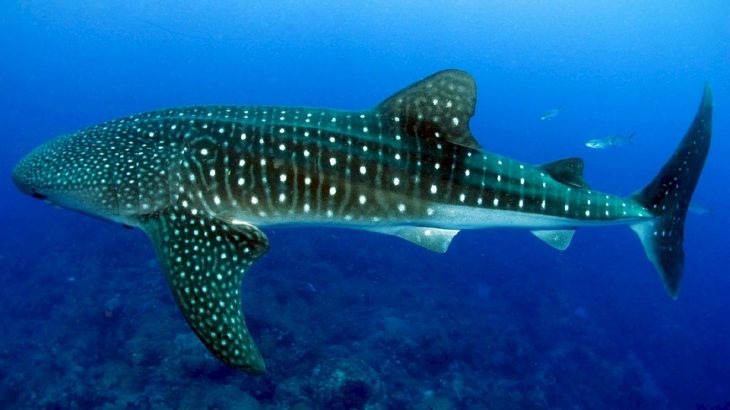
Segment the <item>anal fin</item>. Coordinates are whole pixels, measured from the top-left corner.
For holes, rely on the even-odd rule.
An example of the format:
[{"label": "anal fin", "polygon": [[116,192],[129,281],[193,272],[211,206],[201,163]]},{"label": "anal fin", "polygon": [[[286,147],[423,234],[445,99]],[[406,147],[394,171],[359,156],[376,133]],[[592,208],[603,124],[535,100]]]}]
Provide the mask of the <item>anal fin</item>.
[{"label": "anal fin", "polygon": [[193,214],[185,208],[175,206],[147,216],[142,220],[142,227],[153,241],[175,299],[189,325],[211,353],[228,365],[252,373],[262,373],[265,369],[265,364],[252,339],[246,326],[241,306],[240,286],[247,268],[268,249],[268,239],[259,229],[251,225],[231,226],[213,217],[202,213]]},{"label": "anal fin", "polygon": [[575,230],[535,230],[530,232],[534,234],[534,235],[552,247],[562,251],[568,248],[572,240]]}]

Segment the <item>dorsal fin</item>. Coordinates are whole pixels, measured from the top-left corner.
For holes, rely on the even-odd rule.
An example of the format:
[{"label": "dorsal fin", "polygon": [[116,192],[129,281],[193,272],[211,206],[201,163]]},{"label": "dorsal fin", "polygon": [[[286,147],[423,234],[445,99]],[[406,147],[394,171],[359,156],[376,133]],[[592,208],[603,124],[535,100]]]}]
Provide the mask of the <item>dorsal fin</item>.
[{"label": "dorsal fin", "polygon": [[376,108],[390,123],[394,127],[404,134],[422,138],[441,138],[450,142],[475,149],[481,148],[471,133],[469,126],[469,120],[473,116],[476,102],[476,85],[474,79],[466,72],[455,70],[445,70],[432,75],[398,92],[381,103]]},{"label": "dorsal fin", "polygon": [[583,178],[584,163],[582,159],[577,157],[575,158],[571,158],[563,159],[542,165],[541,168],[554,179],[559,182],[575,187],[588,189],[590,188]]}]

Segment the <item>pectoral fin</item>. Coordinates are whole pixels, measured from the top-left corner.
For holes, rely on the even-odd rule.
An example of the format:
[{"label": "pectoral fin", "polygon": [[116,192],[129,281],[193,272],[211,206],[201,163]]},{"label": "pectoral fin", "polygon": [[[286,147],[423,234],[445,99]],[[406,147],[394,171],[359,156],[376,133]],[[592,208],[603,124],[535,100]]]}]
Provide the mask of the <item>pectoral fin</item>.
[{"label": "pectoral fin", "polygon": [[175,299],[189,325],[211,353],[228,365],[252,373],[265,372],[265,364],[252,339],[246,326],[241,306],[240,286],[246,269],[268,249],[268,239],[259,229],[251,225],[229,225],[205,214],[194,214],[181,207],[173,207],[148,216],[143,221],[142,226],[153,241]]}]

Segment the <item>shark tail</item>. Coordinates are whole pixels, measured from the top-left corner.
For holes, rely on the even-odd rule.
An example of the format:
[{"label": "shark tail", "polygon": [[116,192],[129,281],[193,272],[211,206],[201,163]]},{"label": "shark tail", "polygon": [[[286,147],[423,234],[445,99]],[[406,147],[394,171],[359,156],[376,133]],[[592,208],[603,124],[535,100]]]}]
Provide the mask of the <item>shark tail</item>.
[{"label": "shark tail", "polygon": [[691,125],[671,157],[651,182],[631,197],[634,200],[651,211],[656,217],[650,221],[638,223],[630,226],[639,236],[648,258],[659,272],[666,288],[671,297],[676,299],[683,272],[684,262],[683,240],[685,219],[690,203],[691,197],[697,184],[709,150],[711,139],[712,99],[710,85],[706,84],[699,108]]}]

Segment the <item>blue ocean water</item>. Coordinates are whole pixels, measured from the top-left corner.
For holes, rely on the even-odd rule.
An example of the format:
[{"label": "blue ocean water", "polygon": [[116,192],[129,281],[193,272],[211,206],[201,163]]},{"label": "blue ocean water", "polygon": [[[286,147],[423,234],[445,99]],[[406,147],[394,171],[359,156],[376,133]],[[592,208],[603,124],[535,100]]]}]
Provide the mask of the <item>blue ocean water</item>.
[{"label": "blue ocean water", "polygon": [[[0,403],[3,408],[379,409],[586,408],[730,409],[730,322],[727,233],[730,227],[728,175],[729,131],[730,4],[724,1],[511,1],[235,2],[117,1],[99,2],[12,0],[0,3],[0,122],[2,126],[0,226]],[[269,373],[256,377],[229,369],[213,358],[187,327],[172,298],[149,240],[143,233],[43,204],[19,193],[9,177],[13,165],[32,148],[59,135],[109,119],[163,107],[208,104],[301,105],[353,109],[369,107],[420,78],[445,68],[461,68],[476,77],[479,95],[472,130],[485,149],[538,164],[576,155],[586,159],[585,179],[597,189],[628,195],[647,183],[667,159],[692,120],[705,81],[711,80],[715,99],[714,140],[694,201],[699,212],[689,214],[685,239],[686,269],[678,301],[668,297],[634,234],[625,227],[578,230],[570,249],[560,253],[521,230],[462,231],[446,255],[434,254],[399,239],[361,232],[320,228],[266,230],[272,248],[247,274],[242,291],[248,324],[266,360]],[[634,133],[634,143],[608,150],[589,150],[585,140]],[[553,120],[540,121],[542,112],[560,107]]]}]

